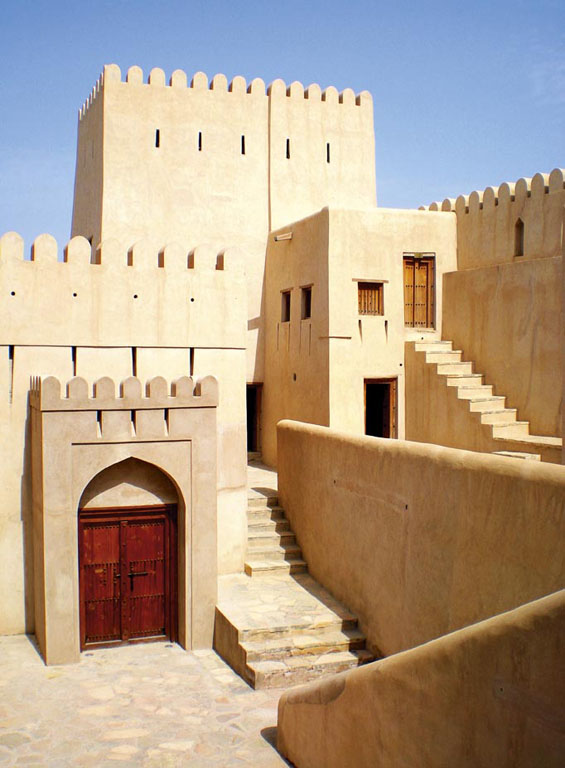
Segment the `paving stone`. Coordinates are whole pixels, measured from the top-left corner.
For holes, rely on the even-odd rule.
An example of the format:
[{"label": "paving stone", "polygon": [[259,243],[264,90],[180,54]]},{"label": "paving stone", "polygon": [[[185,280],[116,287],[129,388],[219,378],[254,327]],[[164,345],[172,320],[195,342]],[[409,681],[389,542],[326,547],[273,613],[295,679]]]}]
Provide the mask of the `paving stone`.
[{"label": "paving stone", "polygon": [[0,680],[8,683],[2,687],[0,712],[7,716],[0,721],[0,765],[51,768],[102,768],[114,765],[142,768],[228,768],[235,766],[254,768],[274,768],[288,764],[263,737],[261,732],[276,725],[279,690],[252,691],[213,651],[188,653],[176,645],[171,648],[164,643],[140,644],[92,651],[77,664],[55,669],[55,677],[44,665],[31,640],[23,636],[0,637]]}]

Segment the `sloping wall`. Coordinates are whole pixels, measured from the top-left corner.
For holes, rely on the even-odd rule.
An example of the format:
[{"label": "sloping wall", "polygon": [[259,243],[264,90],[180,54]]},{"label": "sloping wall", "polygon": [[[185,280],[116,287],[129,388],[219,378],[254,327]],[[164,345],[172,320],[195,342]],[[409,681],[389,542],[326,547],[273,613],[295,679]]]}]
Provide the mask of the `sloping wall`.
[{"label": "sloping wall", "polygon": [[556,768],[562,765],[565,734],[563,727],[563,675],[558,673],[562,660],[565,631],[565,595],[563,591],[393,657],[284,693],[279,703],[278,749],[299,768],[432,768],[447,766],[462,768]]},{"label": "sloping wall", "polygon": [[565,537],[565,468],[533,462],[525,462],[425,444],[355,436],[321,427],[284,421],[278,427],[279,495],[313,576],[358,616],[372,649],[389,656],[565,587],[565,556],[561,543]]}]

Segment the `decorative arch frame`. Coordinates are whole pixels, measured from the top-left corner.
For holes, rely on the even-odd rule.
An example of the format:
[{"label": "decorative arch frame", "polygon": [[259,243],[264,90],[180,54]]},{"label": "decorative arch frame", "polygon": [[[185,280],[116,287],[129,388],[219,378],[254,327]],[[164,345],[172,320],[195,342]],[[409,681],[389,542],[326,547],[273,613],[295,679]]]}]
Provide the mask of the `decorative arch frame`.
[{"label": "decorative arch frame", "polygon": [[94,384],[94,396],[89,398],[88,385],[81,379],[73,379],[67,386],[67,396],[62,398],[60,382],[53,378],[35,380],[30,393],[32,432],[32,482],[34,533],[34,590],[36,637],[46,664],[73,663],[80,658],[80,630],[78,564],[78,506],[84,490],[99,473],[125,459],[134,458],[154,466],[171,480],[178,494],[178,625],[180,644],[186,649],[211,647],[217,590],[216,430],[217,382],[210,376],[195,385],[187,377],[172,383],[171,394],[165,380],[155,379],[148,383],[144,397],[138,379],[129,379],[122,383],[120,395],[116,398],[114,382],[107,378]]}]

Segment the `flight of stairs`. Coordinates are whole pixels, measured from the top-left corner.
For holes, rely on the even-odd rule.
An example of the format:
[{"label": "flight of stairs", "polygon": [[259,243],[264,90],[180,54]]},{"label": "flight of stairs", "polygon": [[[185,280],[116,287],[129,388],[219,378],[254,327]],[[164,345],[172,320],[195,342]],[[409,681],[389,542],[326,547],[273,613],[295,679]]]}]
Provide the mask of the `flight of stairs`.
[{"label": "flight of stairs", "polygon": [[366,639],[358,627],[358,619],[336,600],[307,573],[307,567],[277,497],[273,496],[249,499],[248,518],[248,555],[245,565],[245,573],[220,577],[214,644],[219,654],[254,688],[285,687],[343,671],[375,659],[365,647]]},{"label": "flight of stairs", "polygon": [[529,422],[518,420],[517,409],[506,407],[506,397],[493,394],[493,387],[484,383],[484,375],[474,372],[473,362],[462,361],[462,352],[453,350],[451,341],[423,341],[414,343],[414,350],[425,354],[425,363],[434,366],[438,376],[445,377],[446,386],[455,388],[458,400],[466,400],[470,416],[490,430],[489,438],[492,442],[491,451],[499,455],[539,461],[543,453],[550,455],[555,452],[558,462],[561,448],[561,438],[531,435]]},{"label": "flight of stairs", "polygon": [[249,576],[267,572],[283,572],[292,574],[305,572],[307,567],[293,533],[276,496],[262,498],[253,498],[248,500],[248,542],[247,557],[244,565],[245,573]]}]

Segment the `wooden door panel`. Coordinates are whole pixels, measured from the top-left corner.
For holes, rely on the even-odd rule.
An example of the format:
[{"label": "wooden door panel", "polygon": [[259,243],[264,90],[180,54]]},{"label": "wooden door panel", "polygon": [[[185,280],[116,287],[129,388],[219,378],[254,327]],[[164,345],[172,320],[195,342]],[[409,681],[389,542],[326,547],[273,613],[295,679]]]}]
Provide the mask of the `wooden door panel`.
[{"label": "wooden door panel", "polygon": [[414,283],[414,259],[404,258],[404,306],[405,326],[413,326]]},{"label": "wooden door panel", "polygon": [[428,263],[422,260],[417,260],[415,264],[414,275],[414,320],[413,325],[416,327],[427,327],[428,311]]},{"label": "wooden door panel", "polygon": [[131,639],[164,636],[176,640],[176,509],[172,504],[161,508],[148,507],[139,509],[83,510],[79,511],[79,540],[81,648],[91,644],[125,642]]},{"label": "wooden door panel", "polygon": [[405,256],[403,260],[404,264],[404,308],[405,326],[409,327],[426,328],[434,327],[435,310],[434,306],[435,298],[435,258],[431,256]]},{"label": "wooden door panel", "polygon": [[120,527],[118,522],[108,523],[86,523],[83,527],[82,536],[81,566],[83,605],[83,643],[118,640],[121,636],[120,603],[121,595],[120,576]]},{"label": "wooden door panel", "polygon": [[166,634],[166,606],[165,519],[145,520],[137,522],[130,521],[127,527],[127,591],[129,630],[129,637],[142,637],[162,635]]}]

